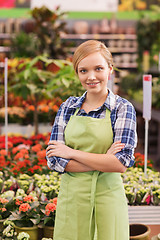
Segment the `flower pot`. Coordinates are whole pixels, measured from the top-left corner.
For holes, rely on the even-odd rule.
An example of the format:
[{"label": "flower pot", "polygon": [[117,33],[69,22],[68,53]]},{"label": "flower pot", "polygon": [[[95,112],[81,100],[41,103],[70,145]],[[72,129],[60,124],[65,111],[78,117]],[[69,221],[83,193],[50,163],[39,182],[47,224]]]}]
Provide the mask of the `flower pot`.
[{"label": "flower pot", "polygon": [[43,232],[43,236],[46,238],[53,238],[53,235],[54,227],[50,226],[44,226]]},{"label": "flower pot", "polygon": [[150,229],[147,225],[141,224],[130,224],[130,240],[134,239],[135,240],[149,240]]},{"label": "flower pot", "polygon": [[89,30],[89,25],[87,21],[78,21],[74,23],[73,29],[76,34],[87,34]]},{"label": "flower pot", "polygon": [[29,234],[30,236],[30,240],[38,240],[38,226],[28,227],[21,227],[15,226],[15,231],[17,232],[17,236],[20,232],[25,232]]}]

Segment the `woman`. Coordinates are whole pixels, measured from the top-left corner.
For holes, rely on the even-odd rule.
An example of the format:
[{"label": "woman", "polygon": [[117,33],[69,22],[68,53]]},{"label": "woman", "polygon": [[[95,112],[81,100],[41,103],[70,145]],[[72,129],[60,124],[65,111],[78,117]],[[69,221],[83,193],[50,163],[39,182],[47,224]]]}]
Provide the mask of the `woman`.
[{"label": "woman", "polygon": [[47,148],[47,155],[48,166],[52,169],[61,172],[63,172],[56,213],[56,219],[54,235],[54,240],[92,240],[95,238],[99,240],[129,240],[128,209],[125,194],[121,177],[121,173],[125,172],[126,168],[132,166],[134,162],[134,149],[136,146],[136,115],[133,106],[126,100],[112,93],[107,87],[108,76],[112,73],[113,68],[112,55],[103,43],[95,40],[90,40],[81,44],[76,50],[73,57],[73,64],[76,72],[82,85],[87,91],[80,97],[70,97],[62,104],[57,114],[53,127],[49,144]]}]

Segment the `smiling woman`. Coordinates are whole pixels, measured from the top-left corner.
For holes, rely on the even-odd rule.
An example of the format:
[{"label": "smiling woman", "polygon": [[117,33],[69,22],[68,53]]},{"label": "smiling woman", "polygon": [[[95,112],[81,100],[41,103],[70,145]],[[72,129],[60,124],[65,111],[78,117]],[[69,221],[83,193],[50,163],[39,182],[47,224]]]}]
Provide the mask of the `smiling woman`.
[{"label": "smiling woman", "polygon": [[74,53],[73,60],[74,69],[82,85],[86,91],[81,97],[70,97],[61,105],[56,117],[52,130],[51,137],[47,149],[47,157],[48,165],[51,169],[59,172],[63,172],[57,204],[56,216],[54,234],[54,239],[58,240],[65,239],[92,239],[102,240],[107,239],[113,240],[117,239],[122,240],[129,240],[128,208],[123,185],[120,173],[125,172],[127,167],[133,166],[134,162],[134,150],[137,141],[136,132],[136,116],[135,111],[131,103],[124,99],[112,93],[107,87],[108,78],[113,69],[112,56],[107,47],[99,41],[94,40],[90,40],[81,44]]}]

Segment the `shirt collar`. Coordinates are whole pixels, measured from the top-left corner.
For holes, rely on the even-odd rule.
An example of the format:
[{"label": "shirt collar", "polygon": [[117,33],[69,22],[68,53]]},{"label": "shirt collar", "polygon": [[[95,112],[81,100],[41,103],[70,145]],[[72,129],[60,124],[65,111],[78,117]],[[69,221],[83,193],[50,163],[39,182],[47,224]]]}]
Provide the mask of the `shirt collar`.
[{"label": "shirt collar", "polygon": [[106,99],[104,103],[104,107],[105,106],[111,111],[115,108],[116,102],[116,96],[109,88],[108,90],[108,94]]},{"label": "shirt collar", "polygon": [[[115,107],[116,101],[116,97],[114,93],[109,89],[108,90],[108,95],[103,105],[109,109],[111,112]],[[78,98],[76,102],[71,105],[70,108],[79,108],[81,107],[83,102],[84,102],[87,92],[86,90],[82,96]]]}]

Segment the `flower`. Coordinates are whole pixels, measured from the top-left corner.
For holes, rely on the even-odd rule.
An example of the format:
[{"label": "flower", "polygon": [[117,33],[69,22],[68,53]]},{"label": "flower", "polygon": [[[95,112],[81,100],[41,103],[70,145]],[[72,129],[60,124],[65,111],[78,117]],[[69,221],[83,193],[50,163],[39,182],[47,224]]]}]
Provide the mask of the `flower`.
[{"label": "flower", "polygon": [[[135,158],[135,162],[134,166],[137,167],[139,167],[143,169],[144,171],[144,155],[140,153],[136,153],[134,154]],[[147,161],[147,167],[151,169],[153,168],[153,161],[149,159]]]},{"label": "flower", "polygon": [[43,224],[46,226],[54,226],[55,220],[55,215],[57,203],[57,197],[53,199],[49,199],[51,200],[44,202],[46,203],[42,203],[42,205],[44,208],[45,209],[41,209],[42,214],[43,216],[42,215]]},{"label": "flower", "polygon": [[24,232],[20,232],[17,237],[17,240],[29,240],[30,239],[30,235],[28,233]]},{"label": "flower", "polygon": [[9,200],[5,198],[1,198],[0,196],[0,221],[2,219],[6,219],[10,214],[9,208],[7,204],[9,203]]},{"label": "flower", "polygon": [[5,228],[2,233],[3,235],[2,234],[2,239],[9,239],[13,240],[16,239],[16,234],[14,230],[14,225],[11,221],[8,221],[4,222],[4,225],[8,227],[5,227]]},{"label": "flower", "polygon": [[9,220],[12,220],[15,224],[16,226],[23,227],[31,227],[34,225],[38,225],[40,221],[39,207],[39,203],[36,198],[34,200],[34,197],[30,195],[25,195],[27,196],[20,196],[14,199],[15,205],[15,210],[11,212],[11,215],[9,216]]}]

